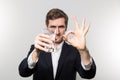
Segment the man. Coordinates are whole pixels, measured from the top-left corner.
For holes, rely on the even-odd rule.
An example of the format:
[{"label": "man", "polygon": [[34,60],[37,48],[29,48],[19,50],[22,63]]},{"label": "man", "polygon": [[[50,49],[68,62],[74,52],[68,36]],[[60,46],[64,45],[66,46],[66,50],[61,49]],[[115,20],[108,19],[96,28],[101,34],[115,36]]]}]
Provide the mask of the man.
[{"label": "man", "polygon": [[[75,17],[73,18],[74,24],[75,22],[76,30],[74,31],[69,31],[65,34],[66,29],[67,31],[68,17],[62,10],[54,8],[55,9],[51,9],[47,14],[46,19],[46,26],[49,32],[52,33],[51,29],[54,29],[55,31],[55,35],[54,46],[56,47],[56,51],[54,52],[49,52],[48,48],[52,47],[48,44],[50,44],[54,41],[47,35],[43,34],[38,34],[35,39],[34,44],[35,45],[32,45],[27,57],[23,60],[19,66],[19,74],[24,77],[27,77],[32,75],[33,73],[33,80],[75,80],[76,78],[76,73],[77,71],[82,78],[90,79],[94,77],[96,72],[96,66],[92,57],[91,57],[89,52],[86,46],[86,35],[90,26],[89,23],[87,27],[85,27],[85,19],[83,19],[82,26],[79,26],[79,25]],[[71,34],[74,36],[70,38],[69,38],[69,34]]]}]

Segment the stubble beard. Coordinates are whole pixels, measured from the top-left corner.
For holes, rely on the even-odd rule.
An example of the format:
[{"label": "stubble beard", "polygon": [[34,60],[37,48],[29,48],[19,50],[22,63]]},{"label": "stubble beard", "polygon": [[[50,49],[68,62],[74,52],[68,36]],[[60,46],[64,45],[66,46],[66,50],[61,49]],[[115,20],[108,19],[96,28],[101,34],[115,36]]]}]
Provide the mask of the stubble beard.
[{"label": "stubble beard", "polygon": [[63,41],[63,37],[60,37],[62,38],[58,41],[55,41],[55,44],[59,44]]}]

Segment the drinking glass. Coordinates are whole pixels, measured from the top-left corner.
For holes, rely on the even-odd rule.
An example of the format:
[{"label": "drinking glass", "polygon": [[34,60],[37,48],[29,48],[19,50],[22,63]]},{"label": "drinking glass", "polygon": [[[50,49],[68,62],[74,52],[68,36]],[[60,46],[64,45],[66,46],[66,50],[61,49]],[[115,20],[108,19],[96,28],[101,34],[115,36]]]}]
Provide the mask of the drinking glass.
[{"label": "drinking glass", "polygon": [[51,38],[52,42],[52,43],[48,45],[52,46],[49,48],[45,46],[44,46],[47,50],[48,48],[48,52],[54,52],[55,51],[54,40],[55,42],[56,31],[53,29],[51,32],[47,29],[49,28],[42,28],[41,31],[43,34],[47,35]]}]

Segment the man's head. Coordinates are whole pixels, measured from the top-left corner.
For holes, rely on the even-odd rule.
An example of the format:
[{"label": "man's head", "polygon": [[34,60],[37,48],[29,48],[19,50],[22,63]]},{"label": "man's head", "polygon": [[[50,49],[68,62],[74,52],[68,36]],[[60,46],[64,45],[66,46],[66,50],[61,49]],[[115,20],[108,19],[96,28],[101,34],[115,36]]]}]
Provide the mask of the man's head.
[{"label": "man's head", "polygon": [[58,44],[62,42],[63,40],[63,36],[67,28],[68,20],[68,15],[67,17],[66,12],[65,14],[62,10],[54,8],[55,9],[52,9],[47,13],[46,18],[46,25],[49,31],[52,32],[56,31],[55,43]]},{"label": "man's head", "polygon": [[65,20],[65,24],[67,28],[68,21],[68,17],[66,13],[61,10],[57,8],[54,8],[52,9],[47,13],[46,18],[46,24],[48,27],[49,21],[50,20],[54,20],[60,18],[64,18]]}]

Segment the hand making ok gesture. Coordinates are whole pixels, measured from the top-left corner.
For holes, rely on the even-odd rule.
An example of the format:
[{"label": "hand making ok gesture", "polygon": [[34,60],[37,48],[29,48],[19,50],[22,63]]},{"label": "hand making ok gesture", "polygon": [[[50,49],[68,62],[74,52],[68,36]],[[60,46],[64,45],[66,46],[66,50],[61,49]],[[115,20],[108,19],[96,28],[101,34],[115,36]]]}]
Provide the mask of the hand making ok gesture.
[{"label": "hand making ok gesture", "polygon": [[[89,29],[90,25],[89,23],[86,27],[85,22],[85,18],[83,18],[82,25],[80,26],[77,21],[76,17],[73,17],[73,20],[76,27],[75,31],[71,30],[69,31],[64,35],[63,36],[64,40],[68,42],[73,46],[80,50],[82,50],[86,49],[86,35]],[[68,35],[71,34],[74,36],[71,38],[69,38]]]}]

